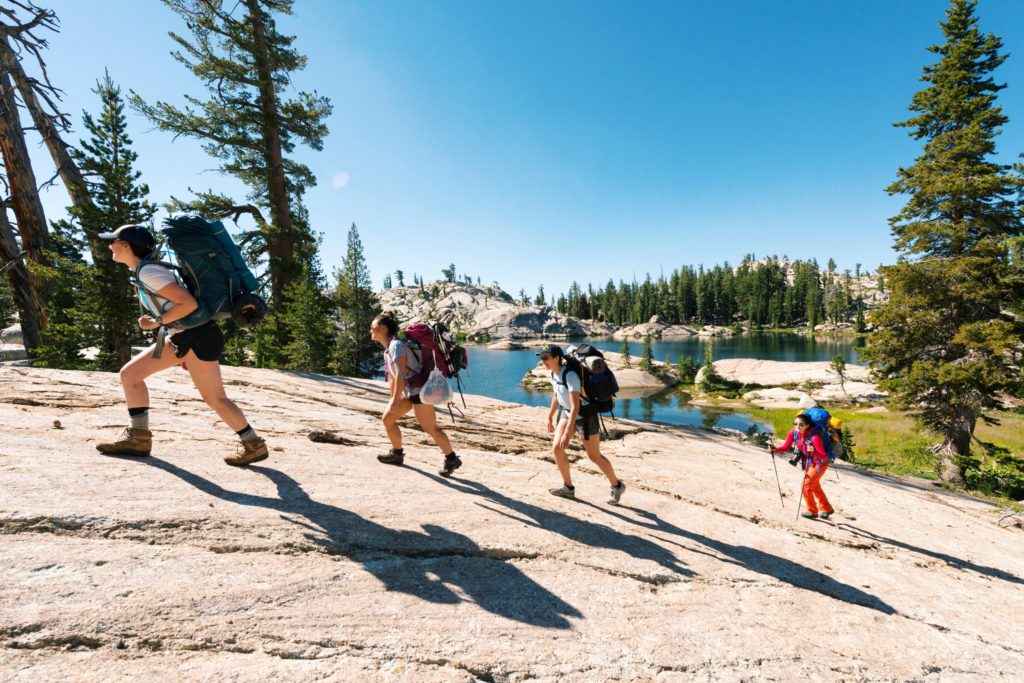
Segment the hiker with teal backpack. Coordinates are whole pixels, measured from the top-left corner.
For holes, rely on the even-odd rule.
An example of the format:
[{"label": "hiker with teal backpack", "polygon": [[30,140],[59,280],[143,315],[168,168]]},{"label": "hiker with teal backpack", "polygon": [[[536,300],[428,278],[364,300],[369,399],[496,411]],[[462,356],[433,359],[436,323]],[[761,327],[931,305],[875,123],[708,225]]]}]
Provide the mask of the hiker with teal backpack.
[{"label": "hiker with teal backpack", "polygon": [[448,477],[463,464],[456,454],[447,435],[438,424],[434,405],[421,400],[421,391],[428,378],[446,360],[435,357],[435,347],[427,348],[428,339],[423,338],[423,346],[410,339],[400,338],[397,319],[392,312],[386,311],[377,316],[372,322],[370,328],[371,338],[384,347],[385,377],[389,387],[389,400],[381,419],[392,447],[386,454],[377,456],[378,461],[385,464],[403,465],[404,455],[401,431],[397,423],[399,418],[412,410],[422,430],[432,438],[445,457],[439,475]]},{"label": "hiker with teal backpack", "polygon": [[206,280],[230,281],[231,277],[219,271],[234,270],[231,257],[223,255],[222,237],[216,233],[224,228],[219,222],[208,224],[200,219],[188,219],[198,221],[190,226],[203,243],[202,256],[207,260],[187,262],[178,255],[192,273],[186,279],[178,272],[182,267],[156,260],[156,240],[147,228],[137,225],[126,225],[98,236],[111,241],[110,250],[114,261],[128,266],[134,274],[140,302],[146,312],[137,319],[141,330],[157,330],[158,341],[128,362],[120,372],[131,424],[117,441],[96,444],[97,450],[108,455],[149,456],[153,447],[149,421],[150,397],[145,381],[147,377],[172,367],[181,366],[188,371],[203,399],[240,438],[235,454],[223,458],[230,465],[243,466],[268,458],[268,446],[252,428],[238,406],[225,395],[219,362],[224,346],[224,338],[213,317],[224,317],[225,309],[236,306],[240,322],[251,321],[266,311],[264,303],[261,311],[251,298],[243,299],[240,290],[228,296],[232,301],[213,300],[200,296],[195,268],[199,268]]},{"label": "hiker with teal backpack", "polygon": [[563,482],[561,487],[548,489],[553,496],[575,499],[575,488],[572,482],[567,451],[568,446],[574,434],[578,432],[583,442],[584,449],[588,456],[607,478],[610,485],[609,504],[618,505],[626,486],[616,475],[611,463],[600,451],[600,417],[593,400],[584,397],[584,370],[581,363],[574,357],[567,357],[558,345],[551,344],[538,353],[544,368],[548,371],[553,390],[553,395],[547,419],[547,431],[552,434],[552,451]]},{"label": "hiker with teal backpack", "polygon": [[788,462],[794,466],[799,462],[804,472],[802,487],[802,495],[808,511],[801,515],[809,519],[827,519],[835,512],[821,486],[821,481],[831,461],[827,443],[832,440],[829,434],[816,424],[811,411],[824,409],[810,409],[796,416],[793,429],[788,433],[785,441],[780,447],[768,446],[771,454],[788,452],[794,444],[798,453]]}]

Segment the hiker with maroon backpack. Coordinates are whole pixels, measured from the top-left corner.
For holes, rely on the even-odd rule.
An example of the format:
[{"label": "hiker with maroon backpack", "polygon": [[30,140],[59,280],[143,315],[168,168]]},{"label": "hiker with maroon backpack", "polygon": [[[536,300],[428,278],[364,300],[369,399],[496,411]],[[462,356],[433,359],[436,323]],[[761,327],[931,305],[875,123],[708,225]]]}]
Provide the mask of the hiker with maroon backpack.
[{"label": "hiker with maroon backpack", "polygon": [[389,385],[390,399],[381,419],[392,447],[387,454],[377,456],[378,461],[387,464],[401,465],[404,461],[401,432],[397,423],[398,419],[412,410],[422,430],[431,437],[446,457],[439,474],[448,477],[462,465],[461,459],[456,455],[446,434],[438,425],[434,406],[423,402],[419,394],[427,371],[431,370],[435,362],[429,353],[427,358],[421,358],[408,342],[399,338],[399,327],[393,313],[383,312],[375,318],[370,327],[371,338],[384,347],[385,375]]},{"label": "hiker with maroon backpack", "polygon": [[835,512],[823,490],[820,483],[830,463],[830,457],[825,440],[829,438],[815,422],[807,411],[796,416],[793,429],[787,434],[785,442],[779,447],[769,446],[769,452],[773,454],[786,452],[795,445],[797,453],[788,463],[795,466],[799,462],[804,472],[802,488],[803,499],[807,506],[807,511],[801,515],[809,519],[827,519]]}]

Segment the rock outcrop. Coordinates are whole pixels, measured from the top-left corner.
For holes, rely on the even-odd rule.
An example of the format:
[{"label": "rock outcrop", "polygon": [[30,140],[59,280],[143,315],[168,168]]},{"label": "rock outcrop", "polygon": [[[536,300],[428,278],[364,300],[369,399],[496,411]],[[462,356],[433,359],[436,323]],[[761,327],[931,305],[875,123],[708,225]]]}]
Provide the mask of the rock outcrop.
[{"label": "rock outcrop", "polygon": [[438,281],[425,284],[423,288],[415,287],[402,287],[385,290],[379,294],[383,308],[395,310],[404,323],[437,319],[454,331],[466,334],[471,339],[529,339],[543,336],[558,339],[576,338],[602,333],[604,323],[585,324],[548,306],[521,306],[508,294],[496,287]]},{"label": "rock outcrop", "polygon": [[[743,398],[763,407],[807,406],[808,398],[816,402],[827,403],[839,401],[877,401],[886,398],[886,394],[870,382],[870,371],[866,366],[846,365],[845,382],[840,384],[838,376],[828,362],[792,362],[749,359],[722,359],[714,362],[717,373],[728,381],[771,388],[751,391],[744,394]],[[702,379],[705,371],[702,367],[695,380],[699,383]],[[797,387],[788,390],[777,387]]]},{"label": "rock outcrop", "polygon": [[794,521],[799,473],[779,463],[784,507],[765,451],[710,432],[615,421],[603,448],[628,486],[620,508],[605,505],[608,483],[584,456],[573,465],[579,503],[551,497],[545,489],[559,481],[544,427],[544,411],[468,395],[467,419],[444,425],[465,463],[452,479],[437,477],[441,453],[404,417],[406,465],[383,466],[373,457],[386,447],[379,420],[386,396],[380,382],[225,367],[228,389],[272,447],[271,459],[240,470],[221,462],[234,436],[200,400],[186,373],[170,370],[151,379],[155,450],[149,459],[102,457],[94,449],[95,440],[115,435],[126,418],[117,375],[1,367],[0,522],[3,552],[0,574],[0,678],[23,681],[220,680],[594,681],[753,680],[935,681],[1016,680],[1024,666],[1019,624],[1024,608],[1022,537],[990,504],[919,483],[848,468],[823,483],[839,512],[829,522]]},{"label": "rock outcrop", "polygon": [[647,336],[664,339],[683,338],[699,334],[695,329],[681,325],[672,325],[656,314],[648,322],[614,331],[612,335],[614,339],[628,339],[641,338]]}]

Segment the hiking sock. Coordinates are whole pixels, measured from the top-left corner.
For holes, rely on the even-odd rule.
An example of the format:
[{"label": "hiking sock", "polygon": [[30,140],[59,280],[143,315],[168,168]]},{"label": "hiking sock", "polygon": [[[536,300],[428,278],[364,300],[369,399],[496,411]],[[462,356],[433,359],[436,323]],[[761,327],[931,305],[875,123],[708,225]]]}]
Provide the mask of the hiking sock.
[{"label": "hiking sock", "polygon": [[446,455],[445,456],[445,460],[457,457],[455,452],[453,450],[452,452]]},{"label": "hiking sock", "polygon": [[564,484],[565,488],[569,489],[574,491],[575,488],[574,485],[568,484]]},{"label": "hiking sock", "polygon": [[251,426],[247,424],[244,428],[236,433],[243,442],[249,442],[251,443],[257,441],[259,437],[256,431]]},{"label": "hiking sock", "polygon": [[391,448],[390,450],[391,454],[398,456],[404,456],[404,449],[402,448]]},{"label": "hiking sock", "polygon": [[132,429],[149,431],[149,407],[137,407],[135,408],[128,408]]}]

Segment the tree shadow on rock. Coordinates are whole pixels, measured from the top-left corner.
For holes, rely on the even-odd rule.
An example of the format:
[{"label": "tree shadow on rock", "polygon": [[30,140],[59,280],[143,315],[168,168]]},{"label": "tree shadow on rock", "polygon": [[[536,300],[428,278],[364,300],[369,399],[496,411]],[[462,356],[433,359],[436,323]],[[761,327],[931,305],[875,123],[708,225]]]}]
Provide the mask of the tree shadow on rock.
[{"label": "tree shadow on rock", "polygon": [[641,521],[611,509],[598,508],[617,518],[653,531],[660,531],[701,544],[714,553],[690,549],[751,571],[769,576],[800,589],[818,593],[851,604],[869,608],[891,615],[898,614],[895,609],[877,597],[857,588],[843,583],[823,573],[777,555],[746,546],[731,544],[680,528],[662,519],[654,513],[640,509],[623,506],[622,507],[649,521]]},{"label": "tree shadow on rock", "polygon": [[578,610],[533,580],[509,562],[507,553],[493,553],[481,548],[468,537],[436,525],[424,524],[422,532],[392,529],[363,518],[351,511],[311,499],[296,480],[276,469],[251,465],[247,470],[269,478],[277,486],[278,498],[231,491],[205,478],[166,461],[151,457],[138,460],[177,477],[205,493],[228,502],[271,509],[283,513],[281,518],[306,530],[305,539],[322,547],[327,553],[340,555],[359,563],[383,583],[386,590],[406,593],[438,604],[456,604],[464,599],[448,586],[456,586],[482,609],[509,619],[544,628],[568,629],[572,626],[567,617],[583,617]]}]

